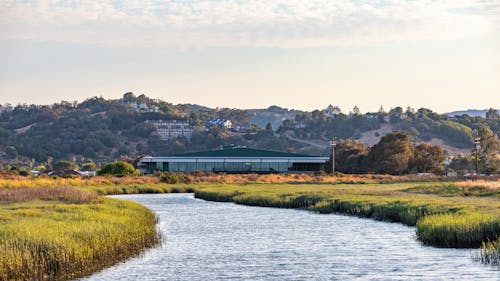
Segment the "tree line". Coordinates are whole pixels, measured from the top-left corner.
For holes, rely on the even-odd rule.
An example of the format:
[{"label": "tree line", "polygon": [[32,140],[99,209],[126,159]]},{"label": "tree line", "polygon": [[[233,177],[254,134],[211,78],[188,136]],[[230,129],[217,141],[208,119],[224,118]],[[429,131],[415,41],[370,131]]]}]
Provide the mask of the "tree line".
[{"label": "tree line", "polygon": [[335,169],[340,172],[356,174],[369,173],[399,175],[411,173],[425,173],[444,174],[446,169],[461,173],[469,172],[475,170],[475,158],[477,154],[477,161],[480,172],[489,174],[500,172],[500,159],[496,153],[500,148],[500,142],[498,136],[487,128],[483,128],[478,133],[479,145],[478,149],[472,150],[470,154],[457,156],[451,159],[450,163],[445,163],[446,158],[443,149],[438,145],[433,145],[426,143],[420,143],[414,146],[411,134],[407,132],[396,131],[383,136],[377,144],[370,148],[362,143],[351,140],[342,140],[338,141],[335,149]]}]

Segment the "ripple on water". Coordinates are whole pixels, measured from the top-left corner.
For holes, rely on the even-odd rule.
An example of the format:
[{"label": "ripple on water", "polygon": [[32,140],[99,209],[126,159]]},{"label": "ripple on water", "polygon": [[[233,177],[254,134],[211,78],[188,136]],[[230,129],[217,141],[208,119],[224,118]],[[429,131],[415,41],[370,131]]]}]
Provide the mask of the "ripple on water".
[{"label": "ripple on water", "polygon": [[159,227],[165,240],[162,246],[149,250],[144,254],[81,280],[312,280],[500,280],[500,268],[480,264],[471,260],[472,250],[442,249],[422,246],[414,237],[415,229],[402,225],[333,214],[324,215],[298,210],[252,207],[226,203],[209,202],[194,199],[192,194],[160,194],[156,195],[129,195],[115,197],[136,201],[154,210],[160,218]]}]

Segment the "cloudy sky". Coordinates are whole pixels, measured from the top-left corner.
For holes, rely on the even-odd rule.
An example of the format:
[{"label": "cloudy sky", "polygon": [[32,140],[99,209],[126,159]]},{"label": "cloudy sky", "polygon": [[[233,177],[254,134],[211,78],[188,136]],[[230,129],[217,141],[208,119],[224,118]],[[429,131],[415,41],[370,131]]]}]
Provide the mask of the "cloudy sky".
[{"label": "cloudy sky", "polygon": [[500,107],[500,0],[487,1],[461,0],[425,1],[296,0],[282,1],[261,0],[79,1],[20,1],[0,0],[0,103],[49,103],[65,100],[82,100],[94,96],[116,98],[128,91],[177,103],[196,103],[214,107],[258,108],[276,104],[284,107],[303,109],[324,108],[329,104],[338,105],[347,112],[356,104],[363,112],[376,110],[382,105],[387,109],[396,106],[426,107],[442,113],[458,109]]}]

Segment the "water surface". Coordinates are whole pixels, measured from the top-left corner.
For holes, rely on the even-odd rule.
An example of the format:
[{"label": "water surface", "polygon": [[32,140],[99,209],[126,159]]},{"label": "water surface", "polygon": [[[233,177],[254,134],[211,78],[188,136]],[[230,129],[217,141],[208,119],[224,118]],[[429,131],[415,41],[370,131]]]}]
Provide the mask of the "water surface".
[{"label": "water surface", "polygon": [[423,246],[415,239],[415,229],[395,223],[387,223],[347,216],[329,214],[325,215],[299,210],[241,206],[231,203],[209,202],[193,198],[193,194],[163,194],[159,195],[125,195],[116,197],[141,203],[156,212],[160,218],[159,228],[165,240],[162,246],[149,250],[141,256],[116,265],[82,280],[500,280],[500,268],[483,265],[472,260],[471,255],[477,250],[441,249]]}]

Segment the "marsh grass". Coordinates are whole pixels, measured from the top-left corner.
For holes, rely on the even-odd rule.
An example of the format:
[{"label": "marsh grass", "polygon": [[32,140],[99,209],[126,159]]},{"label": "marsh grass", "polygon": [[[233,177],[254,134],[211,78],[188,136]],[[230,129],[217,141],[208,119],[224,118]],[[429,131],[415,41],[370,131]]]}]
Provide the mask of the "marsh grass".
[{"label": "marsh grass", "polygon": [[156,229],[157,218],[150,210],[136,203],[114,199],[102,198],[72,187],[46,187],[32,188],[0,189],[0,223],[0,280],[65,280],[81,277],[140,253],[146,248],[156,245],[159,240]]},{"label": "marsh grass", "polygon": [[493,241],[500,237],[500,218],[491,214],[477,213],[449,213],[445,214],[426,216],[417,222],[417,236],[425,244],[441,247],[468,248],[477,248],[487,241]]},{"label": "marsh grass", "polygon": [[483,263],[487,264],[496,265],[500,265],[500,239],[495,240],[497,241],[490,242],[492,241],[484,242],[478,255],[475,256],[475,258]]},{"label": "marsh grass", "polygon": [[11,203],[26,202],[35,200],[50,201],[61,201],[78,204],[89,203],[98,201],[99,197],[97,195],[77,189],[73,187],[56,186],[54,187],[24,188],[6,189],[0,189],[0,202]]},{"label": "marsh grass", "polygon": [[434,183],[422,185],[417,186],[406,189],[405,192],[427,194],[435,194],[441,196],[500,196],[500,182],[477,182],[469,181],[467,182],[456,182],[438,183]]}]

